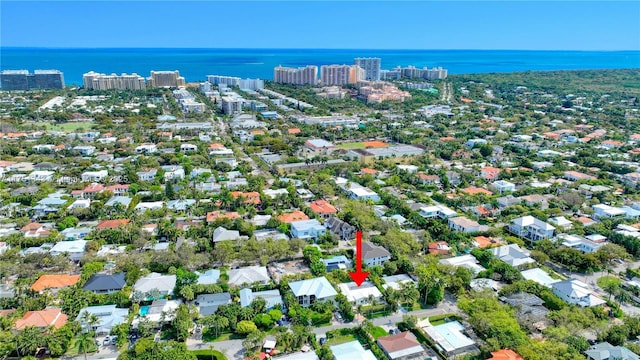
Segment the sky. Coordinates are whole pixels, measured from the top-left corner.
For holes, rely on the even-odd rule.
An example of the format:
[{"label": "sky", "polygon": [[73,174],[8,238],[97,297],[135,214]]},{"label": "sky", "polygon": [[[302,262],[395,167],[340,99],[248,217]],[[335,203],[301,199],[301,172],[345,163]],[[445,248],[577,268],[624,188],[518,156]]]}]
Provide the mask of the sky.
[{"label": "sky", "polygon": [[0,5],[0,46],[7,47],[129,48],[134,47],[165,48],[311,48],[334,49],[473,49],[546,50],[640,50],[640,1],[615,2],[611,1],[458,1],[308,1],[195,1],[191,2],[159,1],[55,1],[1,0]]}]

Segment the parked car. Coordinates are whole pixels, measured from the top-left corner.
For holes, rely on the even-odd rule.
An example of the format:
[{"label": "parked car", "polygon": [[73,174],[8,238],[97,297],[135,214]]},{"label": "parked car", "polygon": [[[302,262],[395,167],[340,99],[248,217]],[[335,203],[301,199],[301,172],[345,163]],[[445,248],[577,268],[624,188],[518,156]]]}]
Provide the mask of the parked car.
[{"label": "parked car", "polygon": [[111,344],[114,345],[115,345],[117,340],[117,336],[113,336],[111,339]]},{"label": "parked car", "polygon": [[321,339],[320,337],[319,343],[321,346],[326,344],[326,338],[322,337]]}]

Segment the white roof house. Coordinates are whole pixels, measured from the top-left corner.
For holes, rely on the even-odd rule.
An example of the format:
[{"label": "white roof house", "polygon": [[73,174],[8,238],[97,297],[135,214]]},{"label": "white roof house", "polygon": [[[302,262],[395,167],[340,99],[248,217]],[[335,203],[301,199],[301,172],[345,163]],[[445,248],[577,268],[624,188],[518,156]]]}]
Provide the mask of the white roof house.
[{"label": "white roof house", "polygon": [[596,219],[603,217],[607,218],[611,218],[619,216],[626,216],[627,212],[624,209],[610,206],[605,204],[597,204],[592,206],[594,211],[593,218]]},{"label": "white roof house", "polygon": [[556,216],[558,217],[553,217],[549,219],[548,220],[549,223],[556,226],[561,227],[565,229],[570,229],[573,227],[573,223],[569,220],[567,219],[563,216]]},{"label": "white roof house", "polygon": [[552,292],[563,300],[570,304],[575,304],[584,307],[589,307],[601,305],[606,303],[606,301],[600,298],[593,290],[590,286],[576,279],[570,279],[557,282],[552,285]]},{"label": "white roof house", "polygon": [[273,199],[274,199],[280,195],[284,195],[284,196],[288,195],[288,193],[287,189],[281,188],[283,189],[269,189],[263,190],[263,193]]},{"label": "white roof house", "polygon": [[332,352],[335,360],[375,360],[376,358],[371,350],[365,350],[362,346],[359,341],[353,341],[344,343],[337,345],[329,346]]},{"label": "white roof house", "polygon": [[218,242],[230,240],[232,241],[240,239],[240,235],[239,231],[235,230],[229,230],[225,228],[220,226],[214,230],[213,237],[213,242]]},{"label": "white roof house", "polygon": [[126,321],[130,309],[122,309],[116,308],[116,305],[104,305],[102,306],[92,306],[81,309],[76,319],[82,326],[87,326],[82,321],[84,313],[86,312],[92,315],[96,315],[99,321],[94,325],[92,330],[99,334],[110,333],[113,327]]},{"label": "white roof house", "polygon": [[134,284],[133,289],[135,291],[145,293],[153,289],[159,290],[162,295],[170,295],[172,294],[176,284],[176,275],[164,275],[157,273],[153,273],[141,278]]},{"label": "white roof house", "polygon": [[239,293],[240,299],[240,303],[242,307],[246,307],[250,305],[253,300],[257,298],[261,298],[265,300],[267,309],[270,309],[274,307],[283,303],[282,297],[278,290],[270,290],[254,292],[249,288],[241,289]]},{"label": "white roof house", "polygon": [[530,257],[530,252],[526,249],[522,249],[516,244],[509,244],[511,245],[506,245],[489,249],[490,252],[500,260],[509,264],[516,267],[522,265],[531,263],[535,263],[535,260]]},{"label": "white roof house", "polygon": [[365,281],[359,287],[355,282],[343,283],[337,285],[341,293],[347,297],[348,301],[355,305],[359,305],[370,304],[371,302],[369,298],[371,296],[378,301],[382,298],[382,294],[374,284],[369,281]]},{"label": "white roof house", "polygon": [[298,281],[289,283],[289,286],[293,293],[298,299],[299,303],[304,306],[308,306],[316,300],[321,300],[328,299],[333,300],[333,297],[338,293],[324,276],[316,278]]},{"label": "white roof house", "polygon": [[485,268],[480,265],[478,261],[473,255],[468,254],[465,255],[444,259],[439,260],[439,263],[443,264],[450,265],[457,267],[464,267],[469,269],[473,271],[476,275],[480,272],[486,270]]},{"label": "white roof house", "polygon": [[157,210],[162,209],[164,205],[164,201],[157,201],[153,202],[141,202],[136,205],[134,209],[136,211],[140,213],[143,213],[149,210]]},{"label": "white roof house", "polygon": [[382,285],[384,289],[390,287],[395,290],[400,290],[403,284],[408,283],[412,283],[417,285],[416,280],[406,274],[397,274],[399,275],[385,276],[382,277],[385,283]]},{"label": "white roof house", "polygon": [[228,279],[228,284],[232,286],[240,286],[244,284],[250,285],[256,283],[266,284],[270,281],[270,277],[268,273],[267,268],[263,266],[248,266],[250,267],[245,267],[228,271],[229,281]]},{"label": "white roof house", "polygon": [[464,326],[456,321],[455,321],[435,326],[428,326],[423,328],[427,335],[435,341],[438,347],[444,350],[445,354],[450,355],[461,353],[468,349],[470,350],[475,347],[475,342],[464,334]]},{"label": "white roof house", "polygon": [[55,244],[50,250],[50,254],[54,255],[58,255],[67,254],[71,256],[78,255],[82,255],[85,251],[87,240],[75,240],[73,241],[61,241]]},{"label": "white roof house", "polygon": [[544,286],[551,288],[552,284],[560,281],[561,280],[551,278],[548,273],[543,270],[539,268],[536,268],[523,271],[521,273],[524,279],[533,281]]}]

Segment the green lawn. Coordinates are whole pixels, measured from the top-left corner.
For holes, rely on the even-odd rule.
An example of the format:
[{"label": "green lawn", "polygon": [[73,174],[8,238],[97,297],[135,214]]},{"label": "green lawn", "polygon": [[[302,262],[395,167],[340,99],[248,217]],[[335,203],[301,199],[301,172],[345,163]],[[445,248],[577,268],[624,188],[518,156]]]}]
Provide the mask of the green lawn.
[{"label": "green lawn", "polygon": [[[69,347],[65,355],[65,356],[70,357],[74,357],[84,355],[84,354],[79,353],[77,341],[77,337],[70,340],[72,341],[70,342]],[[97,351],[97,348],[94,341],[94,343],[91,349],[87,353],[88,355]]]},{"label": "green lawn", "polygon": [[56,130],[60,131],[73,132],[82,127],[85,131],[89,129],[93,126],[93,122],[73,122],[75,123],[53,124],[50,123],[46,125],[47,130]]},{"label": "green lawn", "polygon": [[604,276],[597,279],[597,283],[600,288],[605,289],[610,286],[617,287],[621,286],[622,282],[622,280],[617,277],[611,276]]},{"label": "green lawn", "polygon": [[460,319],[459,315],[453,314],[444,314],[440,315],[437,315],[429,317],[429,323],[434,326],[436,325],[440,325],[451,321],[459,321]]},{"label": "green lawn", "polygon": [[349,143],[343,143],[336,145],[338,148],[347,150],[354,149],[363,149],[366,147],[360,142],[351,142]]},{"label": "green lawn", "polygon": [[203,342],[210,342],[225,341],[235,339],[243,339],[243,337],[241,337],[236,334],[232,333],[223,333],[219,334],[216,338],[214,331],[210,331],[209,332],[207,328],[203,333],[203,334],[202,338]]},{"label": "green lawn", "polygon": [[330,334],[328,332],[327,335],[327,344],[331,346],[333,345],[337,345],[348,342],[356,340],[356,338],[353,334],[344,332],[334,332]]},{"label": "green lawn", "polygon": [[379,326],[377,326],[373,328],[370,334],[374,337],[375,341],[376,340],[380,337],[388,335],[386,331],[381,327]]}]

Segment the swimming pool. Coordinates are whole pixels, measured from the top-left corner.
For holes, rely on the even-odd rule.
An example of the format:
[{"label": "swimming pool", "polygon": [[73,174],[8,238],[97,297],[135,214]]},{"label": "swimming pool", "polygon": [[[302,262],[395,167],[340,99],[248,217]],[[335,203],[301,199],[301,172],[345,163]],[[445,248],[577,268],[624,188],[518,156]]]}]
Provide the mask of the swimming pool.
[{"label": "swimming pool", "polygon": [[149,310],[149,306],[141,306],[139,311],[139,315],[142,316],[144,316],[148,314]]}]

